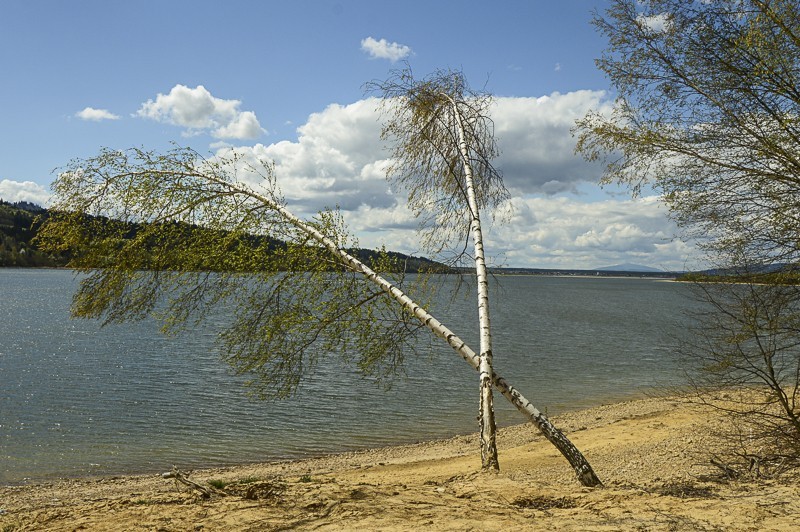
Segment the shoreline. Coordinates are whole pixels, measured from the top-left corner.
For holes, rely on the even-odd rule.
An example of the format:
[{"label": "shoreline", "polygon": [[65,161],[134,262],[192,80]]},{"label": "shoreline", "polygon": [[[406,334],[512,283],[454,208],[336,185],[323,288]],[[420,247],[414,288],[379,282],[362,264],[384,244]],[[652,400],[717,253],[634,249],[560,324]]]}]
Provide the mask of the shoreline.
[{"label": "shoreline", "polygon": [[[252,467],[267,464],[278,464],[311,461],[332,456],[343,456],[387,449],[411,447],[455,440],[466,437],[473,436],[475,431],[465,430],[423,439],[408,437],[399,438],[393,443],[366,444],[348,449],[335,449],[309,453],[305,456],[294,456],[290,455],[222,463],[205,462],[199,465],[195,462],[180,465],[180,469],[197,470],[221,470]],[[83,470],[73,473],[45,473],[38,476],[25,477],[17,480],[0,480],[0,488],[40,485],[63,481],[91,480],[112,477],[133,477],[159,475],[166,472],[165,468],[149,467],[127,467],[123,466],[118,469],[108,468],[94,472],[90,470]],[[573,408],[561,408],[555,416],[542,411],[548,419],[557,420],[561,417],[574,413],[615,404],[619,404],[642,400],[652,397],[656,388],[625,393],[604,394]],[[534,434],[539,434],[535,426],[522,420],[523,416],[515,416],[515,421],[498,422],[497,427],[499,431],[515,427],[529,427]],[[556,422],[556,428],[564,429]]]},{"label": "shoreline", "polygon": [[204,500],[199,492],[156,474],[71,478],[0,488],[0,530],[219,530],[351,529],[508,530],[575,530],[780,529],[800,526],[798,477],[748,482],[725,481],[708,461],[709,453],[718,451],[719,416],[676,397],[629,400],[553,416],[553,420],[586,456],[606,487],[585,489],[577,482],[569,465],[530,423],[501,428],[498,437],[500,473],[481,473],[476,433],[401,446],[383,447],[303,459],[194,470],[188,478],[204,486],[224,486]]}]

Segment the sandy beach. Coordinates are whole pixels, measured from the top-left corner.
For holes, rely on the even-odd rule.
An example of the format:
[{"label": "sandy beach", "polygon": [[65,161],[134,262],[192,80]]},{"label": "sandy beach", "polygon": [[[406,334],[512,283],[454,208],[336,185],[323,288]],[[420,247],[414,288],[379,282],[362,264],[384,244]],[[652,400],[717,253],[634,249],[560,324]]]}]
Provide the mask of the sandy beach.
[{"label": "sandy beach", "polygon": [[294,461],[185,472],[189,479],[212,491],[208,499],[200,491],[157,474],[103,478],[68,479],[32,485],[0,487],[0,531],[7,532],[22,530],[151,530],[155,531],[222,530],[666,530],[800,530],[800,475],[793,471],[774,478],[729,480],[708,460],[719,448],[720,421],[715,413],[677,399],[652,398],[602,406],[559,416],[554,421],[587,457],[605,485],[601,488],[582,488],[567,463],[529,424],[501,429],[499,436],[501,473],[481,473],[476,434],[444,440]]}]

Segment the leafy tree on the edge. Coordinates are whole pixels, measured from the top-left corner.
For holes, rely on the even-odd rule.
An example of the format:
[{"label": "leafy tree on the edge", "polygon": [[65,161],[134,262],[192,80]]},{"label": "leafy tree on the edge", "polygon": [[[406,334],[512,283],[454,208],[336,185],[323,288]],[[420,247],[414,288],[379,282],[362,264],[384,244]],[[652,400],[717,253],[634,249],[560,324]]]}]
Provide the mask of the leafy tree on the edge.
[{"label": "leafy tree on the edge", "polygon": [[595,17],[594,24],[608,40],[608,48],[596,64],[609,76],[617,97],[612,114],[589,113],[577,124],[578,150],[588,159],[605,161],[604,181],[626,183],[636,191],[646,183],[661,192],[675,220],[700,246],[719,274],[697,289],[708,310],[700,317],[697,340],[685,348],[693,365],[688,371],[702,399],[733,415],[749,435],[741,440],[747,461],[776,464],[800,458],[800,301],[796,269],[800,263],[800,5],[794,0],[614,0],[606,13]]}]

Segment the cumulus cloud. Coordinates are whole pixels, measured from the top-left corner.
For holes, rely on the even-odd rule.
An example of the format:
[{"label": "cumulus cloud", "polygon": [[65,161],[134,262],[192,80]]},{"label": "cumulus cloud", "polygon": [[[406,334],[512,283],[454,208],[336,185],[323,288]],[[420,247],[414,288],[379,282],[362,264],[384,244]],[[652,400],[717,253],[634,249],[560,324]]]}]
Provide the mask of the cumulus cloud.
[{"label": "cumulus cloud", "polygon": [[254,113],[249,111],[240,111],[241,100],[226,100],[215,97],[202,85],[192,88],[179,84],[170,90],[169,94],[158,94],[155,100],[150,99],[141,106],[136,115],[142,117],[187,128],[185,135],[193,135],[203,132],[209,132],[213,137],[221,139],[254,139],[265,133]]},{"label": "cumulus cloud", "polygon": [[361,50],[365,52],[372,58],[387,59],[393,62],[406,58],[411,54],[411,47],[394,42],[389,42],[385,39],[377,40],[370,36],[361,41]]},{"label": "cumulus cloud", "polygon": [[[669,270],[680,270],[698,265],[687,263],[696,253],[691,245],[677,238],[678,228],[668,218],[664,208],[656,196],[636,199],[594,201],[573,197],[543,197],[513,198],[510,218],[503,223],[487,227],[485,231],[487,253],[495,265],[526,267],[587,269],[623,263],[637,263]],[[385,245],[391,249],[414,254],[422,254],[416,229],[417,221],[402,203],[386,208],[361,207],[345,216],[350,228],[360,235],[360,244],[370,247]]]},{"label": "cumulus cloud", "polygon": [[243,161],[256,164],[260,161],[274,161],[281,189],[288,202],[305,212],[315,212],[326,207],[339,207],[344,210],[356,210],[363,204],[375,206],[393,205],[398,200],[391,195],[385,177],[385,162],[380,137],[380,124],[376,113],[377,101],[373,98],[346,105],[331,105],[321,112],[312,114],[304,125],[298,128],[297,142],[283,141],[268,145],[258,144],[248,147],[218,149],[217,156],[225,156],[234,153]]},{"label": "cumulus cloud", "polygon": [[686,267],[686,261],[692,254],[691,246],[677,238],[678,228],[668,217],[664,206],[656,196],[619,200],[611,199],[593,202],[569,197],[549,198],[545,197],[513,198],[513,215],[507,224],[494,228],[489,232],[490,246],[495,254],[500,256],[510,265],[535,265],[539,267],[559,267],[592,268],[626,262],[640,263],[665,269],[681,270]]},{"label": "cumulus cloud", "polygon": [[[662,268],[682,269],[691,247],[673,238],[677,230],[656,198],[591,200],[574,193],[577,187],[597,182],[600,170],[574,155],[574,140],[569,132],[575,120],[590,108],[602,110],[610,104],[602,92],[580,91],[537,98],[497,98],[492,114],[502,154],[497,162],[513,195],[508,223],[489,229],[488,253],[501,258],[497,262],[513,266],[589,268],[626,262],[634,262]],[[298,130],[298,140],[242,147],[219,145],[218,156],[236,153],[242,162],[274,161],[278,182],[290,209],[306,217],[325,207],[340,207],[350,229],[356,233],[363,247],[383,246],[407,253],[421,253],[416,220],[408,210],[401,193],[394,193],[385,178],[389,155],[380,139],[381,124],[375,99],[370,98],[347,105],[332,105],[313,115]],[[243,177],[257,185],[257,176]]]},{"label": "cumulus cloud", "polygon": [[45,188],[38,184],[30,181],[19,182],[6,179],[0,180],[0,199],[9,202],[14,202],[25,201],[44,206],[48,205],[51,195]]},{"label": "cumulus cloud", "polygon": [[554,194],[575,191],[577,184],[584,182],[596,182],[599,176],[598,165],[589,164],[574,154],[575,140],[570,133],[576,121],[591,109],[601,112],[610,112],[611,105],[603,91],[582,90],[563,94],[557,93],[537,98],[498,98],[494,101],[491,115],[494,121],[496,137],[502,152],[495,164],[503,173],[506,184],[512,191],[519,194],[534,193]]},{"label": "cumulus cloud", "polygon": [[[377,110],[379,101],[372,97],[347,105],[335,104],[309,116],[308,121],[297,129],[298,140],[238,147],[217,142],[218,156],[235,150],[239,157],[252,162],[274,160],[281,185],[287,200],[313,212],[325,206],[339,205],[343,210],[356,210],[363,205],[378,206],[394,205],[398,198],[390,193],[385,175],[389,154],[380,138],[381,118]],[[574,140],[569,132],[575,121],[591,108],[602,110],[606,105],[602,91],[579,91],[565,94],[556,93],[539,98],[497,98],[491,111],[497,137],[502,153],[496,164],[503,173],[506,184],[514,195],[538,194],[555,195],[574,192],[579,184],[597,181],[600,169],[574,155]]]},{"label": "cumulus cloud", "polygon": [[90,121],[95,121],[97,122],[105,120],[117,120],[121,117],[112,113],[105,109],[98,109],[90,107],[86,107],[81,111],[77,112],[75,116],[83,120]]}]

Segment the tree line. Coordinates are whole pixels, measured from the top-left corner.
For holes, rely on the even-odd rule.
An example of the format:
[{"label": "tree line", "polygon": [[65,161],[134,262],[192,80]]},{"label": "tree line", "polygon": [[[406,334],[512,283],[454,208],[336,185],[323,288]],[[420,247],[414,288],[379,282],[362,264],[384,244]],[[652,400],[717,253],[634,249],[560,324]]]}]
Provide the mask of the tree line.
[{"label": "tree line", "polygon": [[35,204],[27,202],[18,202],[12,203],[0,200],[0,267],[57,267],[64,266],[67,262],[66,258],[41,251],[35,243],[35,238],[40,225],[37,221],[37,217],[46,215],[46,210]]},{"label": "tree line", "polygon": [[[75,256],[85,252],[79,249],[44,252],[37,238],[40,229],[52,214],[50,210],[30,202],[7,202],[0,199],[0,267],[66,267]],[[382,252],[391,260],[402,265],[407,273],[431,272],[444,273],[452,270],[447,265],[424,257],[413,256],[393,251],[384,251],[361,248],[352,248],[347,251],[367,263],[378,260]],[[173,262],[156,264],[155,257],[151,257],[151,267],[175,269],[174,261],[181,259],[180,250],[184,243],[192,240],[211,241],[208,229],[201,226],[174,222],[166,226],[162,225],[159,230],[163,235],[171,234],[172,242],[169,252],[163,257],[170,257]],[[286,243],[263,235],[245,234],[230,234],[226,236],[228,246],[250,248],[254,253],[259,249],[270,251],[273,256],[276,249],[284,247]],[[122,238],[135,238],[148,224],[125,222],[101,217],[92,222],[87,218],[86,222],[93,223],[94,227],[120,225]],[[223,266],[207,258],[199,257],[194,266],[197,270],[211,271],[218,270]],[[253,271],[266,267],[261,263],[239,263],[234,269],[242,272]],[[98,260],[88,265],[102,267],[103,263]],[[157,248],[153,243],[150,250],[154,253]],[[334,271],[336,265],[331,265],[329,270]]]}]

